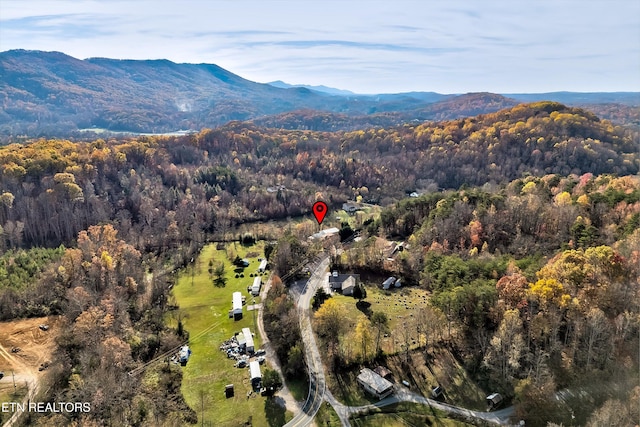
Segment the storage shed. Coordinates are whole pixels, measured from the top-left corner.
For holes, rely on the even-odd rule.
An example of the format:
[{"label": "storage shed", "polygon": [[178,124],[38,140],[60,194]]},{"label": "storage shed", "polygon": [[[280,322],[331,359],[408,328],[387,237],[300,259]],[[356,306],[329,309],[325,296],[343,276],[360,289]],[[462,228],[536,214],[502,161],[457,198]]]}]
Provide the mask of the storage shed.
[{"label": "storage shed", "polygon": [[234,386],[233,384],[229,384],[225,386],[225,397],[228,398],[234,397]]}]

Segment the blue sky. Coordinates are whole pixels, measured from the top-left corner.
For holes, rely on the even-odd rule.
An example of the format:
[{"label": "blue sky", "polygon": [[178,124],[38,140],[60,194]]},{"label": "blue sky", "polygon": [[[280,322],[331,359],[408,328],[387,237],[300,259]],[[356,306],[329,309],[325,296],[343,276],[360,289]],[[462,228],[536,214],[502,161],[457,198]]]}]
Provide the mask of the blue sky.
[{"label": "blue sky", "polygon": [[444,93],[487,91],[500,93],[565,91],[640,91],[640,0],[550,0],[388,1],[342,0],[254,1],[234,0],[166,1],[126,0],[68,1],[0,0],[0,51],[17,48],[60,51],[78,58],[99,57],[138,59],[164,58],[177,62],[214,63],[248,79],[260,82],[279,80],[296,84],[326,85],[361,93],[384,93],[414,91],[433,91]]}]

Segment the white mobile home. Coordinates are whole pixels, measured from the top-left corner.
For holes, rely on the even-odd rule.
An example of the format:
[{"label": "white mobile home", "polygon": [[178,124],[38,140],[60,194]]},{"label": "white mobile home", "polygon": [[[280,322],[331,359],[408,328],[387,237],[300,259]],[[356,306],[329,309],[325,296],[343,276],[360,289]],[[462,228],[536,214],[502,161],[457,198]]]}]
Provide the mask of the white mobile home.
[{"label": "white mobile home", "polygon": [[249,353],[253,353],[255,349],[254,347],[254,343],[253,336],[249,328],[243,328],[242,331],[246,345],[246,352]]},{"label": "white mobile home", "polygon": [[259,363],[258,361],[252,361],[249,363],[250,379],[251,383],[254,388],[259,388],[261,382],[262,376]]},{"label": "white mobile home", "polygon": [[242,310],[242,296],[241,292],[234,292],[232,296],[232,307],[234,320],[238,320],[242,318],[243,315]]},{"label": "white mobile home", "polygon": [[258,271],[261,273],[265,271],[266,269],[267,264],[267,260],[266,259],[262,259],[259,266]]},{"label": "white mobile home", "polygon": [[260,294],[261,284],[262,284],[261,279],[260,277],[255,277],[254,280],[253,284],[251,288],[251,293],[253,296],[257,296]]}]

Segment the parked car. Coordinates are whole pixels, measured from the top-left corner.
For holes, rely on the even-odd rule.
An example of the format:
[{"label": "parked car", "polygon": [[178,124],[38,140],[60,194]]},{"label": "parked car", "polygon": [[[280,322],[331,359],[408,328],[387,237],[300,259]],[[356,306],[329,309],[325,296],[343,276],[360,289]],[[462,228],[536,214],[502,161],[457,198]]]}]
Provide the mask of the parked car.
[{"label": "parked car", "polygon": [[262,356],[266,354],[266,351],[263,349],[259,349],[254,352],[255,357],[256,356]]}]

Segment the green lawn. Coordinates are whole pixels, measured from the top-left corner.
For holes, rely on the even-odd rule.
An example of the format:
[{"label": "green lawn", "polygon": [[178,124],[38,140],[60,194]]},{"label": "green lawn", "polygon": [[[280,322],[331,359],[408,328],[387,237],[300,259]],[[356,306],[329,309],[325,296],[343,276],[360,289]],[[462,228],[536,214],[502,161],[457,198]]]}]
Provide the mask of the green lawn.
[{"label": "green lawn", "polygon": [[[486,409],[485,397],[487,394],[473,381],[460,363],[456,360],[448,349],[440,347],[430,347],[429,352],[431,356],[427,362],[424,355],[424,347],[418,348],[417,332],[412,335],[411,368],[408,372],[401,362],[403,357],[402,350],[403,337],[400,331],[405,327],[405,322],[413,323],[412,313],[415,317],[415,309],[428,305],[429,294],[424,290],[411,287],[385,291],[372,284],[365,283],[368,297],[363,301],[369,302],[371,311],[384,312],[388,317],[390,330],[389,337],[381,339],[381,348],[387,356],[386,361],[381,363],[392,371],[396,382],[406,380],[410,382],[412,390],[428,397],[432,388],[439,384],[445,388],[446,402],[452,404],[478,410]],[[362,405],[373,402],[370,396],[366,395],[356,381],[358,368],[336,374],[327,372],[327,383],[338,400],[347,405]],[[357,300],[349,296],[335,294],[332,298],[345,308],[346,315],[344,321],[350,325],[349,329],[352,333],[359,317],[364,315],[356,306]],[[352,341],[356,338],[352,335],[343,339]]]},{"label": "green lawn", "polygon": [[368,414],[359,415],[350,419],[351,425],[355,427],[386,427],[409,426],[427,426],[434,425],[446,427],[454,427],[471,426],[468,424],[447,418],[445,414],[426,405],[415,404],[411,403],[401,403],[382,408],[378,411],[372,411]]},{"label": "green lawn", "polygon": [[315,418],[316,425],[321,426],[333,427],[337,427],[341,426],[340,420],[337,414],[331,405],[325,402],[320,406]]},{"label": "green lawn", "polygon": [[309,392],[309,382],[307,377],[304,378],[288,379],[287,378],[286,383],[294,399],[298,401],[304,401],[307,399]]},{"label": "green lawn", "polygon": [[[416,308],[427,306],[428,294],[425,290],[417,288],[407,288],[393,289],[386,291],[379,288],[374,284],[364,282],[368,296],[363,302],[370,304],[369,309],[372,312],[382,312],[386,314],[389,320],[389,328],[391,332],[387,338],[381,337],[381,347],[384,352],[389,353],[395,353],[401,349],[401,342],[399,330],[404,327],[404,321],[410,318]],[[356,307],[357,300],[350,296],[344,296],[336,293],[332,297],[341,305],[346,309],[347,314],[345,319],[354,327],[357,322],[359,317],[365,314]]]},{"label": "green lawn", "polygon": [[[186,267],[172,291],[179,309],[170,314],[167,321],[171,326],[176,326],[178,316],[182,316],[184,328],[190,335],[189,345],[193,353],[183,371],[182,392],[187,403],[197,412],[200,424],[204,415],[205,423],[221,427],[241,425],[250,421],[253,426],[280,426],[281,420],[291,418],[292,414],[286,413],[269,400],[254,393],[248,397],[251,387],[247,368],[234,368],[234,359],[229,359],[219,349],[219,345],[246,326],[255,332],[253,311],[243,310],[243,319],[236,321],[228,318],[228,311],[231,307],[232,292],[241,291],[247,298],[247,304],[253,304],[253,298],[246,291],[254,280],[249,275],[256,271],[259,263],[256,258],[264,256],[262,242],[248,247],[230,243],[225,250],[216,250],[216,245],[209,245],[204,248],[195,264],[195,268]],[[208,271],[210,259],[215,266],[222,262],[225,266],[227,282],[225,288],[214,287]],[[227,250],[250,260],[250,265],[244,269],[244,278],[235,278],[234,267],[228,259]],[[223,395],[225,384],[235,384],[235,397],[228,399]],[[261,344],[261,339],[258,335],[254,338],[256,350]]]}]

